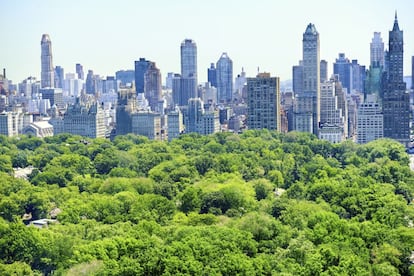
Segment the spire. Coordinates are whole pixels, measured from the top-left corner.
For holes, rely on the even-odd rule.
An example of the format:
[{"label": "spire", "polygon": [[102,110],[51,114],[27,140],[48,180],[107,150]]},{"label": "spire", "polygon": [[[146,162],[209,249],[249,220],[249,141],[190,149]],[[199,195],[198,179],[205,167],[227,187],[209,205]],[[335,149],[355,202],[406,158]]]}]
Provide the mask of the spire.
[{"label": "spire", "polygon": [[393,31],[399,31],[399,28],[397,15],[397,11],[395,11],[395,18],[393,27]]}]

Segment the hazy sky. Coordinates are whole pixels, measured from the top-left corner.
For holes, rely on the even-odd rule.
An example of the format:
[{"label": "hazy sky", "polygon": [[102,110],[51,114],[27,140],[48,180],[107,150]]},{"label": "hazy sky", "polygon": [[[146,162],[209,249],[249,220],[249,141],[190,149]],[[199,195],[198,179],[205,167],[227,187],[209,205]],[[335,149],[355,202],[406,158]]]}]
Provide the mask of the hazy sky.
[{"label": "hazy sky", "polygon": [[314,23],[320,35],[321,58],[328,61],[329,75],[333,70],[333,63],[340,52],[344,52],[349,59],[358,59],[360,64],[369,66],[369,47],[374,31],[380,32],[386,47],[388,47],[388,31],[392,29],[395,11],[397,10],[400,29],[404,30],[404,75],[411,75],[411,58],[414,54],[414,0],[289,0],[285,1],[271,0],[129,0],[68,0],[64,1],[54,0],[0,0],[0,23],[1,29],[0,68],[7,68],[7,77],[17,83],[29,76],[40,78],[40,41],[43,33],[48,33],[52,41],[54,66],[59,65],[65,69],[65,73],[74,72],[76,63],[82,63],[85,73],[90,69],[101,76],[112,75],[119,69],[133,69],[134,61],[142,57],[156,62],[164,78],[168,72],[180,73],[180,44],[186,38],[194,39],[198,49],[198,79],[206,82],[208,68],[211,62],[215,63],[225,51],[233,61],[234,77],[244,68],[248,76],[255,76],[258,68],[284,80],[291,78],[292,67],[302,58],[302,36],[308,23]]}]

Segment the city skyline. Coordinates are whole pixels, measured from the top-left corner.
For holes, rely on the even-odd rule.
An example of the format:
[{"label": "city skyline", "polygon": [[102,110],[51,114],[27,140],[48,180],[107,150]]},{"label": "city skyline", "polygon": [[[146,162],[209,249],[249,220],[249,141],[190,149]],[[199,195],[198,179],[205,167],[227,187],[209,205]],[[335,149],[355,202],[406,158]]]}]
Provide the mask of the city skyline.
[{"label": "city skyline", "polygon": [[327,7],[326,2],[319,0],[312,3],[297,0],[281,4],[275,1],[265,0],[258,4],[252,1],[221,1],[215,0],[203,3],[196,3],[186,0],[172,2],[157,0],[141,4],[137,1],[120,1],[115,7],[114,3],[94,1],[72,1],[70,5],[63,6],[55,1],[43,1],[39,2],[21,1],[3,3],[5,14],[0,19],[0,24],[4,26],[2,50],[0,54],[0,66],[6,68],[8,78],[17,83],[30,76],[40,79],[39,37],[43,34],[49,34],[52,42],[54,65],[63,67],[66,73],[75,72],[75,63],[81,63],[85,71],[91,70],[102,76],[114,76],[116,71],[134,69],[134,61],[141,57],[156,62],[164,80],[168,72],[180,73],[180,43],[187,38],[195,41],[198,49],[198,78],[201,83],[207,81],[207,70],[211,62],[215,62],[222,52],[227,52],[233,59],[234,78],[244,68],[248,76],[255,76],[258,71],[271,73],[283,80],[292,79],[292,67],[301,59],[302,35],[309,23],[314,24],[320,35],[320,58],[328,61],[328,75],[333,73],[333,64],[339,53],[344,53],[349,59],[357,59],[360,64],[370,66],[370,43],[375,32],[380,32],[386,48],[388,50],[388,33],[392,28],[392,20],[397,10],[400,28],[405,32],[404,51],[404,76],[411,75],[411,58],[414,54],[414,23],[411,19],[410,12],[414,8],[414,3],[403,1],[365,1],[361,3],[354,0],[346,2],[335,1]]}]

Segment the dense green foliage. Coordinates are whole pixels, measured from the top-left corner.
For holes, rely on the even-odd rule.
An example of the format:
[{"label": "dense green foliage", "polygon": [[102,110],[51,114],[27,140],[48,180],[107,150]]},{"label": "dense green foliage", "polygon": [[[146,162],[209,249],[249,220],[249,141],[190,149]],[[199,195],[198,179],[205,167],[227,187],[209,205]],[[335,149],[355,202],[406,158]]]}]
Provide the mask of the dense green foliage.
[{"label": "dense green foliage", "polygon": [[[413,208],[411,204],[414,193],[414,175],[409,166],[409,158],[403,146],[391,140],[383,139],[362,145],[346,142],[334,145],[308,134],[295,132],[284,134],[264,130],[246,132],[240,135],[221,133],[210,136],[192,134],[184,135],[169,143],[149,140],[143,137],[131,135],[117,137],[114,141],[91,139],[66,134],[44,139],[24,136],[16,138],[0,137],[0,275],[32,275],[45,274],[64,275],[365,275],[414,275],[409,257],[414,249]],[[22,218],[23,214],[30,214],[32,220],[51,217],[51,210],[61,210],[57,216],[58,222],[41,229],[26,225]],[[14,178],[12,168],[34,166],[27,179]]]}]

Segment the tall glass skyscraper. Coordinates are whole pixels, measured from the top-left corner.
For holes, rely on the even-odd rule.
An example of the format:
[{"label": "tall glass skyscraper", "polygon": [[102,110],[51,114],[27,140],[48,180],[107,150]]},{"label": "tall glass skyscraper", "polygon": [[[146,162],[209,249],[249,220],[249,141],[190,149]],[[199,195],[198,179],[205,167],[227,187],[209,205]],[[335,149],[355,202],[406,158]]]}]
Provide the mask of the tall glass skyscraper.
[{"label": "tall glass skyscraper", "polygon": [[227,53],[223,53],[220,58],[217,62],[216,69],[217,79],[216,77],[217,85],[217,94],[219,103],[224,103],[231,102],[232,98],[233,88],[233,65],[232,60],[228,57]]},{"label": "tall glass skyscraper", "polygon": [[194,77],[197,81],[197,47],[195,42],[191,39],[185,39],[181,44],[181,75],[183,78]]},{"label": "tall glass skyscraper", "polygon": [[185,39],[181,44],[181,67],[180,94],[179,98],[181,99],[181,104],[187,105],[190,98],[196,98],[197,96],[197,48],[196,44],[193,40],[189,39]]},{"label": "tall glass skyscraper", "polygon": [[406,145],[410,142],[410,135],[409,122],[410,112],[409,93],[406,92],[406,85],[403,79],[403,31],[399,29],[397,14],[395,14],[395,19],[392,31],[389,32],[389,53],[387,56],[388,69],[387,70],[387,79],[384,91],[383,107],[384,123],[384,137],[392,138]]},{"label": "tall glass skyscraper", "polygon": [[41,44],[41,88],[53,88],[55,79],[54,78],[54,70],[52,56],[52,49],[51,40],[48,34],[44,34],[42,35]]},{"label": "tall glass skyscraper", "polygon": [[295,121],[295,130],[305,132],[309,132],[318,135],[318,126],[320,119],[320,49],[319,34],[316,29],[314,24],[309,23],[303,35],[303,82],[302,93],[297,94],[296,102],[294,111]]}]

